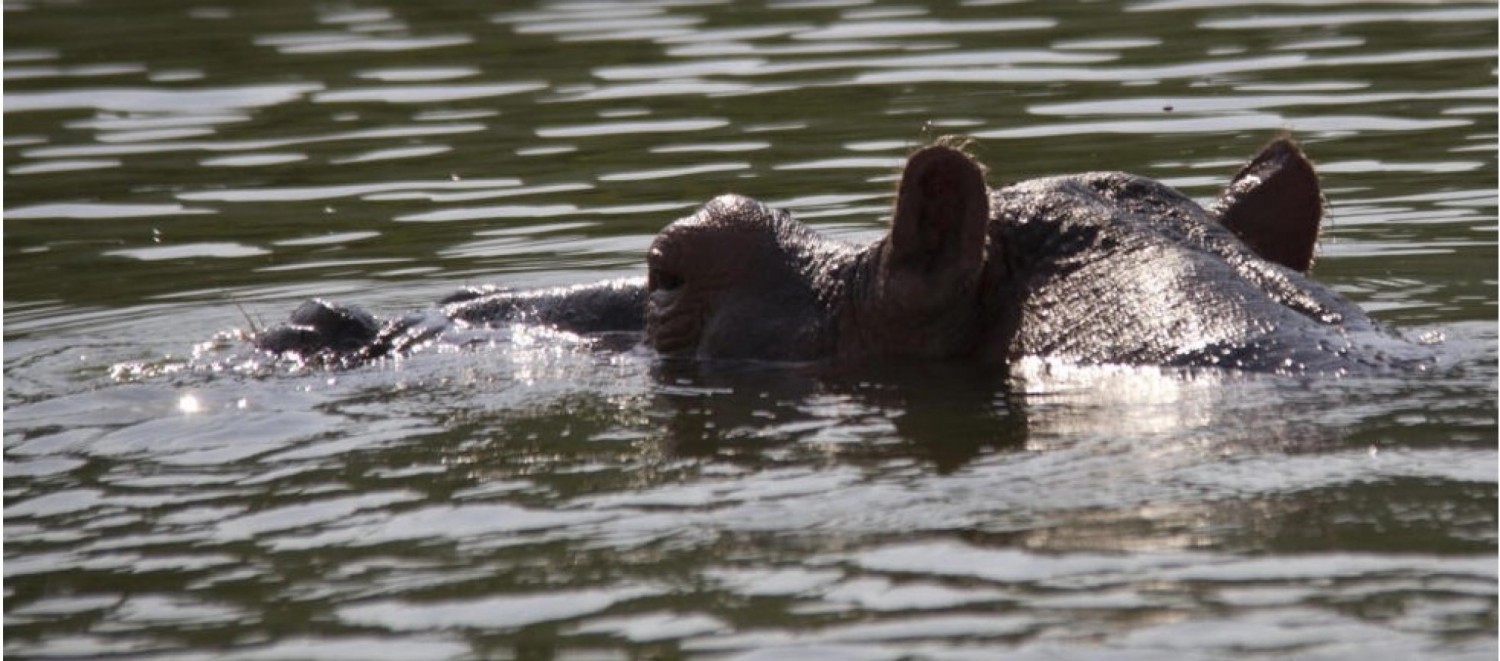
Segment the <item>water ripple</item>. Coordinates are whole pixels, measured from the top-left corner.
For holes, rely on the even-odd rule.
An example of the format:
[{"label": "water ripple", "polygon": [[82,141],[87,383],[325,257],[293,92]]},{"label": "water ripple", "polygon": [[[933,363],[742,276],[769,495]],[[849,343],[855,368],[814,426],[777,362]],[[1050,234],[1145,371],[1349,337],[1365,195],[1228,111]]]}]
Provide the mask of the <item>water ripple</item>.
[{"label": "water ripple", "polygon": [[508,188],[519,186],[522,181],[512,178],[487,178],[483,179],[456,179],[421,181],[393,181],[343,185],[211,190],[178,193],[178,198],[187,201],[252,202],[263,201],[301,201],[324,200],[387,193],[412,191],[416,192]]},{"label": "water ripple", "polygon": [[284,153],[270,153],[250,154],[205,158],[200,160],[199,164],[206,167],[262,167],[294,163],[307,160],[308,156],[302,153]]},{"label": "water ripple", "polygon": [[451,66],[449,67],[408,67],[373,69],[360,71],[356,75],[361,78],[377,80],[385,82],[433,82],[471,77],[481,74],[480,69],[470,66]]},{"label": "water ripple", "polygon": [[104,251],[104,255],[130,258],[145,261],[157,261],[202,258],[226,259],[252,257],[271,254],[267,249],[230,242],[198,242]]},{"label": "water ripple", "polygon": [[788,89],[784,86],[761,86],[739,83],[686,80],[674,80],[642,83],[597,86],[591,85],[576,85],[561,87],[557,90],[559,100],[571,102],[584,102],[642,98],[657,98],[680,95],[709,96],[741,95],[770,92]]},{"label": "water ripple", "polygon": [[1229,74],[1323,67],[1349,67],[1492,58],[1495,51],[1491,49],[1432,49],[1394,53],[1317,58],[1300,54],[1270,55],[1220,59],[1146,67],[1135,66],[1078,68],[1074,67],[1003,68],[979,67],[959,69],[916,68],[886,72],[865,72],[856,75],[853,82],[860,84],[912,84],[922,82],[983,83],[1012,83],[1050,81],[1098,82],[1163,81],[1177,79],[1207,78]]},{"label": "water ripple", "polygon": [[599,181],[605,182],[646,180],[651,179],[674,179],[692,175],[716,172],[741,171],[750,169],[750,164],[741,162],[729,163],[708,163],[678,167],[640,170],[602,174],[597,177]]},{"label": "water ripple", "polygon": [[1148,98],[1127,98],[1055,103],[1034,104],[1027,107],[1027,112],[1036,115],[1081,116],[1100,115],[1158,115],[1167,107],[1174,113],[1214,113],[1275,108],[1329,105],[1368,105],[1407,102],[1426,99],[1449,100],[1494,98],[1495,89],[1475,88],[1448,90],[1437,92],[1424,91],[1344,94],[1289,94],[1194,96],[1152,96]]},{"label": "water ripple", "polygon": [[662,594],[661,589],[638,586],[621,586],[608,588],[581,590],[561,590],[532,594],[516,594],[480,599],[413,603],[406,600],[384,600],[355,604],[339,608],[337,614],[340,619],[357,626],[377,626],[392,631],[416,631],[457,629],[506,630],[547,622],[572,619],[602,611],[621,601]]},{"label": "water ripple", "polygon": [[72,145],[36,148],[23,151],[24,156],[35,158],[130,155],[190,151],[255,151],[323,143],[363,140],[374,140],[460,134],[486,130],[486,125],[478,123],[448,123],[399,126],[324,133],[290,138],[230,140],[191,140],[138,144]]},{"label": "water ripple", "polygon": [[426,85],[400,85],[330,90],[313,94],[313,101],[321,103],[375,102],[394,103],[430,103],[495,97],[545,89],[548,84],[536,82],[489,84],[458,84],[450,83]]},{"label": "water ripple", "polygon": [[1289,14],[1277,15],[1268,13],[1251,17],[1227,19],[1211,19],[1200,21],[1197,26],[1208,29],[1233,30],[1263,30],[1267,29],[1342,26],[1372,23],[1432,23],[1486,21],[1493,22],[1497,16],[1494,7],[1471,7],[1422,10],[1405,9],[1396,11],[1376,12],[1350,11],[1338,12]]},{"label": "water ripple", "polygon": [[278,52],[285,54],[319,54],[375,52],[399,52],[446,48],[467,45],[473,42],[472,36],[458,34],[421,37],[411,36],[396,36],[378,37],[339,32],[322,32],[318,33],[300,33],[259,37],[254,40],[257,45],[274,47]]},{"label": "water ripple", "polygon": [[99,219],[152,217],[206,214],[215,213],[209,209],[185,207],[179,204],[105,203],[57,203],[18,207],[5,210],[5,218],[21,220],[38,219]]},{"label": "water ripple", "polygon": [[4,110],[7,114],[15,112],[29,112],[81,108],[115,112],[172,113],[218,113],[231,109],[246,109],[285,104],[302,98],[323,88],[320,84],[241,85],[229,87],[191,89],[161,89],[121,87],[43,91],[39,92],[9,91],[5,94]]},{"label": "water ripple", "polygon": [[116,159],[66,159],[12,166],[5,171],[13,175],[40,174],[58,172],[68,172],[119,167],[122,162]]},{"label": "water ripple", "polygon": [[330,158],[328,163],[338,165],[353,164],[369,162],[423,157],[446,153],[452,151],[452,147],[445,145],[429,145],[398,148],[376,149],[344,157]]},{"label": "water ripple", "polygon": [[535,129],[536,136],[546,138],[596,137],[624,135],[642,133],[675,133],[701,131],[729,126],[728,120],[717,118],[684,118],[680,119],[646,120],[622,122],[607,122],[562,126],[542,126]]},{"label": "water ripple", "polygon": [[1114,121],[1066,122],[971,132],[974,138],[997,139],[1051,137],[1082,133],[1159,135],[1177,133],[1197,134],[1293,131],[1309,133],[1357,131],[1374,133],[1389,132],[1424,131],[1470,125],[1470,120],[1411,119],[1365,115],[1322,115],[1303,118],[1292,118],[1278,114],[1253,112],[1236,115],[1216,115],[1201,117],[1180,117],[1142,118]]},{"label": "water ripple", "polygon": [[101,65],[59,66],[6,66],[3,74],[4,80],[23,80],[32,79],[118,76],[143,73],[147,68],[138,64],[105,64]]},{"label": "water ripple", "polygon": [[813,41],[942,35],[969,33],[989,33],[1016,31],[1045,30],[1058,26],[1058,21],[1048,18],[1023,18],[999,20],[946,20],[938,19],[849,21],[830,26],[803,31],[790,35],[793,39]]}]

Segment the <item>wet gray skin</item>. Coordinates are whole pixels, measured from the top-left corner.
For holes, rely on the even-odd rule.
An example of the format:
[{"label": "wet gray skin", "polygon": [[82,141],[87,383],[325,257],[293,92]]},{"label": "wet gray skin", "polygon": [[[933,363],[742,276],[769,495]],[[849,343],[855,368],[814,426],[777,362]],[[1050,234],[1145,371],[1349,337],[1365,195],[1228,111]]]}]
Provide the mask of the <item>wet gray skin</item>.
[{"label": "wet gray skin", "polygon": [[568,287],[523,291],[509,291],[486,287],[466,289],[444,298],[435,308],[411,312],[383,322],[360,308],[317,299],[309,300],[292,312],[288,322],[256,334],[251,340],[258,349],[310,365],[338,368],[353,367],[388,355],[405,353],[420,345],[464,329],[512,323],[526,323],[551,326],[580,333],[637,332],[643,327],[646,295],[644,278],[629,278]]},{"label": "wet gray skin", "polygon": [[[1004,362],[1031,355],[1074,363],[1216,367],[1287,373],[1365,373],[1391,368],[1423,368],[1431,361],[1430,351],[1411,344],[1379,326],[1363,310],[1300,271],[1259,256],[1214,214],[1158,181],[1117,173],[1095,173],[1023,182],[991,193],[990,241],[984,283],[985,333],[978,353],[988,362]],[[1216,206],[1241,215],[1258,203],[1268,215],[1249,220],[1264,231],[1268,223],[1290,223],[1309,242],[1304,246],[1278,246],[1278,255],[1296,265],[1309,265],[1321,211],[1310,166],[1288,141],[1268,148],[1294,161],[1262,182],[1272,187],[1290,186],[1279,177],[1308,177],[1298,187],[1311,206],[1287,205],[1287,198],[1263,199],[1236,197],[1247,189],[1240,177]]]},{"label": "wet gray skin", "polygon": [[348,365],[408,347],[442,333],[452,320],[467,325],[527,320],[581,332],[645,329],[644,343],[666,357],[778,361],[971,360],[1000,366],[1028,356],[1074,363],[1216,367],[1286,373],[1355,373],[1426,366],[1431,354],[1383,329],[1352,303],[1304,274],[1311,263],[1324,205],[1312,166],[1291,139],[1277,139],[1241,170],[1209,210],[1160,182],[1122,173],[1093,173],[1033,180],[994,190],[986,189],[983,168],[960,149],[939,144],[914,152],[903,171],[890,234],[863,247],[827,239],[780,211],[739,195],[723,195],[661,231],[649,249],[647,282],[623,281],[541,292],[469,292],[446,300],[441,308],[384,323],[329,303],[311,302],[294,314],[293,323],[262,335],[257,344],[268,350],[324,357],[326,363]]},{"label": "wet gray skin", "polygon": [[975,163],[961,151],[933,146],[913,154],[904,170],[890,234],[863,248],[823,238],[782,211],[734,194],[713,199],[692,216],[672,223],[657,236],[648,253],[646,342],[663,355],[793,361],[911,356],[942,359],[971,353],[980,330],[979,280],[984,262],[985,227],[989,209],[983,175]]},{"label": "wet gray skin", "polygon": [[963,358],[1000,366],[1027,356],[1073,363],[1215,367],[1287,373],[1362,373],[1394,367],[1422,369],[1430,354],[1383,329],[1355,305],[1307,276],[1324,208],[1312,165],[1291,140],[1279,138],[1244,167],[1210,211],[1160,182],[1121,173],[1095,173],[1031,180],[989,192],[979,186],[983,168],[956,149],[937,145],[914,153],[904,173],[891,234],[871,246],[855,247],[821,238],[777,211],[740,197],[723,197],[661,231],[651,250],[646,342],[663,354],[715,358],[803,359]]}]

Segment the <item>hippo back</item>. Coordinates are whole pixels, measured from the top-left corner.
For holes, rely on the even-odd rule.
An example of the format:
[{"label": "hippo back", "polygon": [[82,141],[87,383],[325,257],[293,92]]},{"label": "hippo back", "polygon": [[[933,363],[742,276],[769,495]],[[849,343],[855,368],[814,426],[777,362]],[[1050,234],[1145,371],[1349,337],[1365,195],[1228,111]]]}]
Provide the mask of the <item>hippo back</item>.
[{"label": "hippo back", "polygon": [[1091,173],[1027,181],[991,192],[985,307],[989,330],[983,348],[990,361],[1007,362],[1027,355],[1079,363],[1222,367],[1288,373],[1368,372],[1396,364],[1421,363],[1427,354],[1382,329],[1357,306],[1307,276],[1259,257],[1219,223],[1217,217],[1179,192],[1156,181],[1121,173]]}]

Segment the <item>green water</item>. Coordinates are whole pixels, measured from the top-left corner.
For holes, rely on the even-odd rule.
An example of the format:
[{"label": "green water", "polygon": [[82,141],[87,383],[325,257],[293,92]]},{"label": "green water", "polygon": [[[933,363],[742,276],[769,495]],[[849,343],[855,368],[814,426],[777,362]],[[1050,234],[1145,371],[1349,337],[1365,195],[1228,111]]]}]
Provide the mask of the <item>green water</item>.
[{"label": "green water", "polygon": [[[10,2],[5,10],[4,653],[17,658],[432,659],[503,658],[965,659],[1494,658],[1496,651],[1496,6],[1487,3],[1225,2],[1220,1],[885,3],[879,2],[355,3]],[[424,306],[464,284],[546,287],[639,273],[652,234],[716,194],[735,191],[787,208],[822,231],[855,242],[880,236],[903,154],[939,134],[973,135],[992,182],[1108,168],[1154,176],[1206,200],[1261,143],[1287,130],[1317,162],[1331,207],[1314,274],[1410,337],[1438,344],[1433,374],[1339,381],[1024,365],[1005,376],[952,365],[845,373],[664,364],[620,341],[510,328],[464,351],[446,348],[339,374],[248,368],[229,331],[280,320],[305,297],[324,296],[388,315]]]}]

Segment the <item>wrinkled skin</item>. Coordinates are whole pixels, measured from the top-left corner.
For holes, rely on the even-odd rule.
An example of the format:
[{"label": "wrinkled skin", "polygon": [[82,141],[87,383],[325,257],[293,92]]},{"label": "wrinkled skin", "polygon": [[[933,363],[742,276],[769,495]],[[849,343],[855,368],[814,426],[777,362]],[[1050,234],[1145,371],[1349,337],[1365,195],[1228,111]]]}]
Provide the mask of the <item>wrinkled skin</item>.
[{"label": "wrinkled skin", "polygon": [[292,323],[259,336],[258,346],[343,366],[398,351],[442,333],[451,319],[458,326],[526,320],[581,332],[645,328],[644,343],[666,357],[784,361],[965,360],[1003,366],[1026,356],[1077,363],[1216,367],[1287,373],[1347,373],[1426,365],[1429,353],[1383,330],[1359,308],[1308,276],[1324,205],[1311,165],[1290,139],[1275,140],[1237,174],[1217,201],[1207,209],[1160,182],[1121,173],[1093,173],[1033,180],[994,190],[986,188],[983,168],[963,151],[940,144],[915,151],[904,169],[889,235],[861,247],[825,238],[781,211],[744,197],[725,194],[662,230],[647,253],[647,279],[539,292],[471,292],[430,311],[379,324],[369,314],[312,301],[293,314]]}]

